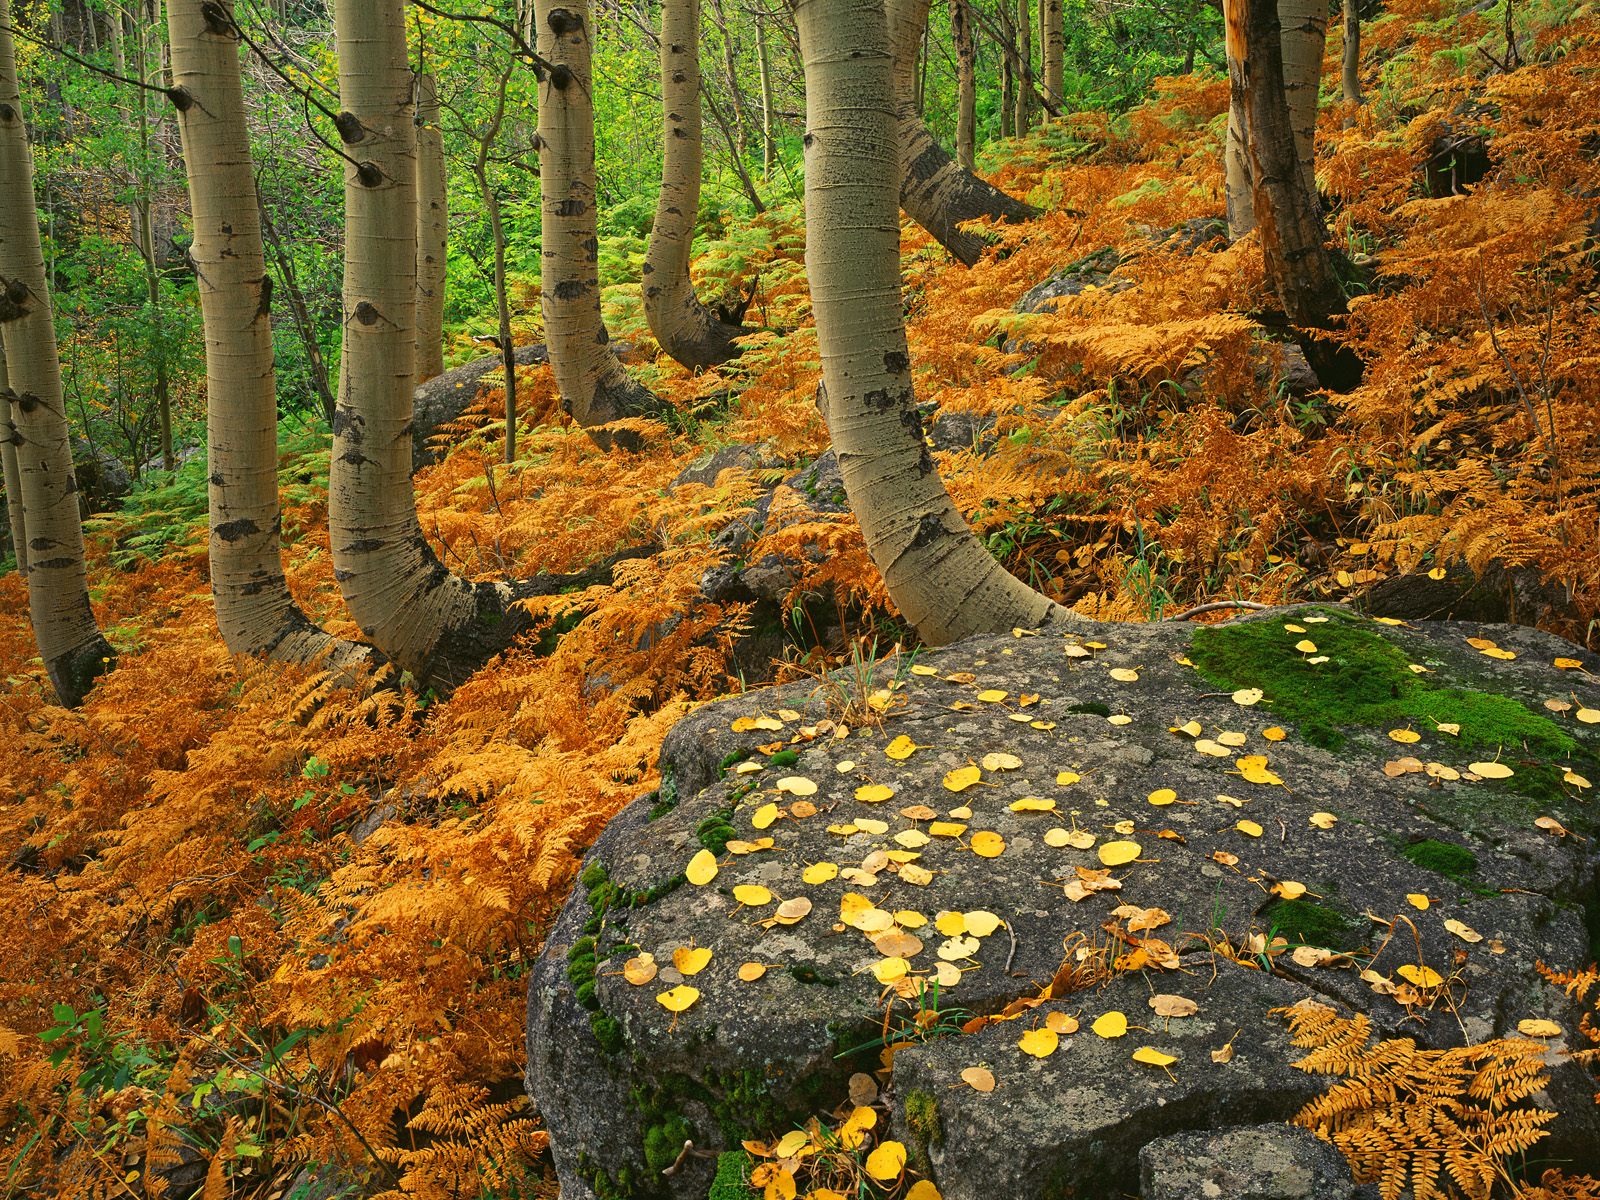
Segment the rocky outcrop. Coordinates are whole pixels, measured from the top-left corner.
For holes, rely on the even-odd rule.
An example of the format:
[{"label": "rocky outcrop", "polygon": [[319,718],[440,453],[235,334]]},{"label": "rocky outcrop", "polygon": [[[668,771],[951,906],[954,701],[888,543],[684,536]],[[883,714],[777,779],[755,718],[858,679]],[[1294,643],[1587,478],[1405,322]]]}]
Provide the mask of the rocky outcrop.
[{"label": "rocky outcrop", "polygon": [[[457,419],[476,401],[483,388],[485,377],[503,370],[502,357],[497,353],[454,368],[419,385],[413,394],[413,471],[443,458],[443,450],[429,442],[440,426]],[[541,343],[516,348],[515,360],[520,367],[548,362],[546,349]]]},{"label": "rocky outcrop", "polygon": [[[704,707],[675,727],[662,748],[662,790],[625,809],[598,840],[530,978],[526,1068],[568,1200],[705,1197],[721,1150],[782,1133],[845,1102],[853,1073],[880,1072],[882,1128],[909,1147],[909,1166],[951,1200],[1120,1197],[1140,1186],[1140,1148],[1170,1135],[1286,1121],[1330,1080],[1300,1071],[1278,1008],[1310,1000],[1370,1016],[1376,1034],[1441,1047],[1516,1033],[1521,1020],[1550,1020],[1549,1085],[1536,1100],[1559,1113],[1538,1157],[1594,1170],[1600,1146],[1594,1079],[1558,1052],[1579,1046],[1577,1006],[1534,972],[1535,960],[1572,967],[1594,956],[1583,913],[1597,898],[1590,781],[1600,775],[1600,684],[1554,661],[1600,661],[1533,629],[1456,624],[1387,626],[1339,609],[1292,608],[1210,629],[1175,623],[1100,627],[1090,634],[993,637],[879,664],[871,677],[771,689]],[[1035,1028],[1055,1032],[1054,1051],[1037,1058],[1018,1045]],[[969,1087],[962,1073],[980,1065],[995,1077],[992,1091]]]}]

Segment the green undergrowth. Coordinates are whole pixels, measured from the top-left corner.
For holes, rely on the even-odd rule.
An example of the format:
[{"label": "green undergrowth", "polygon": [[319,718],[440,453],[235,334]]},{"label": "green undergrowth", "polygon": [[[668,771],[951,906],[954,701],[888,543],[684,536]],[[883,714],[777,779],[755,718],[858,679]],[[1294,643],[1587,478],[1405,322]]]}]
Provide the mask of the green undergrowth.
[{"label": "green undergrowth", "polygon": [[1400,853],[1413,864],[1461,883],[1471,880],[1477,874],[1478,864],[1477,856],[1470,850],[1456,844],[1433,839],[1428,839],[1405,846]]},{"label": "green undergrowth", "polygon": [[1261,911],[1261,918],[1271,931],[1286,938],[1292,945],[1308,945],[1346,951],[1356,949],[1360,944],[1361,927],[1347,915],[1330,905],[1303,899],[1288,900],[1279,898],[1268,903]]},{"label": "green undergrowth", "polygon": [[749,1155],[741,1150],[722,1152],[718,1157],[716,1173],[707,1196],[707,1200],[749,1200],[757,1194],[746,1182],[752,1162]]}]

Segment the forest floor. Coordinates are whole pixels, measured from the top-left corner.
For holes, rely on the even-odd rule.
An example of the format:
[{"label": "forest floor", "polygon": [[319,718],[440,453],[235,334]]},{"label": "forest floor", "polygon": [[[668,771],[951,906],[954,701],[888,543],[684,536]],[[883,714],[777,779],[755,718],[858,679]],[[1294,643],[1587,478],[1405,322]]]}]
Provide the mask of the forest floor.
[{"label": "forest floor", "polygon": [[[0,580],[0,904],[11,917],[0,931],[0,1191],[31,1195],[142,1195],[155,1175],[264,1196],[309,1163],[342,1163],[408,1195],[546,1195],[543,1134],[521,1091],[525,973],[587,847],[611,815],[652,786],[661,737],[695,703],[739,690],[732,652],[751,614],[696,598],[719,530],[745,513],[775,472],[728,472],[716,484],[667,485],[709,447],[766,442],[772,461],[796,465],[826,450],[796,206],[728,232],[696,264],[704,292],[718,292],[734,270],[760,273],[754,335],[737,361],[696,379],[647,349],[627,303],[613,308],[613,334],[641,342],[634,369],[680,410],[679,428],[651,427],[644,453],[607,455],[559,418],[547,369],[524,371],[520,457],[504,465],[496,393],[452,431],[449,457],[416,477],[422,524],[447,566],[476,578],[578,569],[625,546],[654,545],[605,587],[538,603],[560,640],[512,652],[447,697],[390,693],[356,699],[313,672],[231,660],[216,635],[207,585],[203,481],[148,494],[94,527],[91,573],[97,612],[122,657],[80,712],[48,701],[17,577]],[[1124,116],[1080,114],[995,151],[995,181],[1047,209],[1036,223],[997,230],[998,251],[965,271],[909,226],[903,249],[910,338],[921,400],[994,420],[997,444],[937,456],[954,498],[1004,563],[1090,617],[1139,621],[1218,596],[1274,602],[1353,598],[1394,575],[1501,571],[1523,617],[1593,647],[1600,618],[1600,296],[1595,277],[1595,196],[1600,194],[1600,16],[1535,4],[1509,72],[1499,7],[1474,14],[1452,0],[1395,0],[1367,31],[1367,106],[1324,105],[1318,171],[1333,234],[1351,259],[1349,342],[1368,364],[1363,386],[1344,396],[1286,389],[1255,241],[1228,247],[1151,236],[1222,212],[1221,127],[1227,83],[1206,76],[1162,80],[1152,101]],[[780,493],[757,548],[807,564],[796,584],[778,679],[821,671],[861,645],[908,641],[849,516],[825,516]],[[292,437],[283,468],[288,578],[308,613],[348,636],[326,544],[326,445],[310,430]],[[1060,269],[1109,247],[1115,276],[1039,315],[1013,311],[1021,295]],[[1426,165],[1446,142],[1488,146],[1487,175],[1430,197]]]}]

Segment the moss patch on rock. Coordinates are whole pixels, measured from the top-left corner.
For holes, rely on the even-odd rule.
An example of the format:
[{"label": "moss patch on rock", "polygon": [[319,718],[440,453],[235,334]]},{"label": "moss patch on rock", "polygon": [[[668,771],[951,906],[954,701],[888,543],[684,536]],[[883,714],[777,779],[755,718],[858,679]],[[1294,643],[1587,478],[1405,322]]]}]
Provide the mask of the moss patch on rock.
[{"label": "moss patch on rock", "polygon": [[716,1173],[706,1200],[751,1200],[757,1194],[747,1183],[751,1160],[745,1152],[738,1150],[723,1153],[718,1156]]},{"label": "moss patch on rock", "polygon": [[929,1148],[943,1145],[944,1134],[937,1098],[932,1092],[916,1090],[908,1093],[905,1100],[904,1114],[909,1137],[912,1167],[926,1176],[931,1170]]},{"label": "moss patch on rock", "polygon": [[1360,928],[1350,917],[1332,906],[1303,899],[1288,900],[1279,898],[1270,902],[1261,910],[1261,920],[1272,930],[1288,939],[1291,944],[1301,944],[1338,950],[1353,950],[1360,942]]},{"label": "moss patch on rock", "polygon": [[1400,852],[1406,859],[1418,866],[1460,882],[1468,882],[1478,871],[1478,859],[1472,851],[1460,845],[1433,839],[1426,839],[1403,847]]}]

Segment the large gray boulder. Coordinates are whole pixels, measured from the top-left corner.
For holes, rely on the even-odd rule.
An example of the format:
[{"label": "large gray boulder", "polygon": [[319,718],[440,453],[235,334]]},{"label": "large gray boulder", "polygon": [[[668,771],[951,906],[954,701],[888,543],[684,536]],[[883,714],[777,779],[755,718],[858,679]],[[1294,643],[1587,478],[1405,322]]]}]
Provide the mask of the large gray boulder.
[{"label": "large gray boulder", "polygon": [[1332,1145],[1304,1129],[1283,1124],[1173,1134],[1148,1143],[1140,1150],[1141,1200],[1350,1200],[1358,1193],[1348,1164]]},{"label": "large gray boulder", "polygon": [[[1139,1149],[1171,1134],[1286,1121],[1332,1081],[1300,1070],[1279,1009],[1309,1000],[1370,1017],[1376,1034],[1440,1048],[1510,1034],[1527,1018],[1551,1020],[1550,1084],[1535,1100],[1560,1113],[1537,1157],[1593,1170],[1600,1165],[1600,1117],[1591,1076],[1558,1053],[1581,1045],[1578,1006],[1536,974],[1534,961],[1574,967],[1595,956],[1583,913],[1598,897],[1589,780],[1600,782],[1599,661],[1562,640],[1526,628],[1456,624],[1389,626],[1337,608],[1292,608],[1210,629],[1174,622],[976,639],[936,652],[890,658],[858,677],[765,690],[705,707],[677,725],[662,748],[662,789],[626,809],[599,838],[529,980],[528,1084],[544,1116],[567,1200],[707,1196],[719,1150],[782,1133],[845,1102],[852,1073],[879,1071],[884,1042],[901,1043],[881,1080],[884,1123],[947,1200],[1122,1197],[1139,1187]],[[1056,1051],[1036,1058],[1018,1047],[1023,1032],[1056,1024]],[[716,857],[716,877],[699,886],[684,877],[701,849]],[[673,953],[689,946],[713,952],[700,971],[680,974]],[[1102,1038],[1091,1026],[1109,1012],[1126,1016],[1127,1034]],[[636,986],[623,965],[648,952],[656,976]],[[972,1021],[1042,995],[1051,996],[1012,1020]],[[978,1065],[994,1073],[992,1092],[967,1087],[961,1072]],[[681,985],[699,996],[676,1014],[657,1000]],[[778,900],[804,900],[811,911],[782,923]],[[958,915],[966,934],[936,932],[941,913]],[[1168,1066],[1133,1059],[1146,1046],[1173,1058]]]}]

